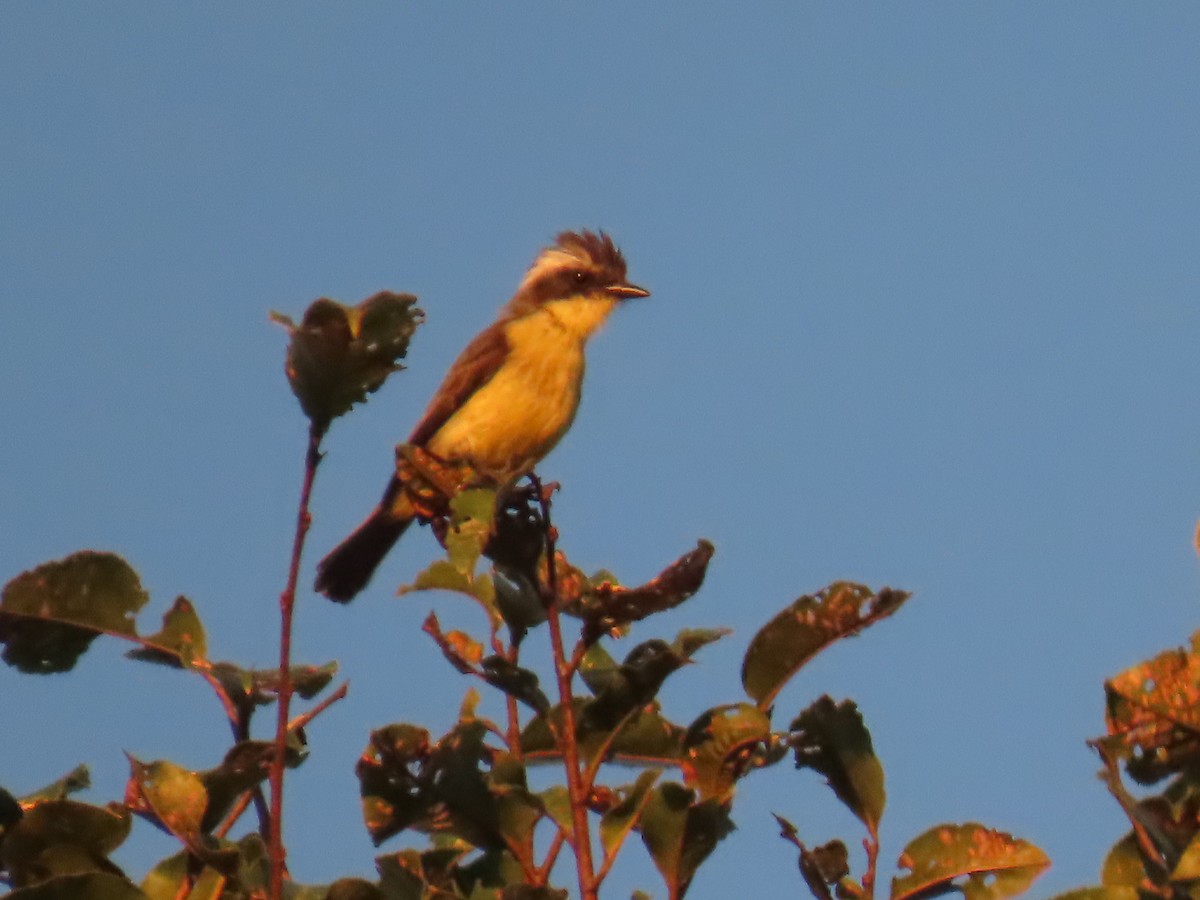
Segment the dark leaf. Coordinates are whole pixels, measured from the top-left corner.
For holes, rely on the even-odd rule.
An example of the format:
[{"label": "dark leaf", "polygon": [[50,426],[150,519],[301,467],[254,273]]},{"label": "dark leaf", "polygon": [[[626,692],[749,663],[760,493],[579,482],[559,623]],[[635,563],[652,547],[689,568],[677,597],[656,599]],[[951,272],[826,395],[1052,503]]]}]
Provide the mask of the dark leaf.
[{"label": "dark leaf", "polygon": [[6,900],[146,900],[146,896],[122,875],[97,871],[83,874],[72,874],[52,878],[35,886],[18,889],[5,895]]},{"label": "dark leaf", "polygon": [[679,655],[664,641],[655,639],[643,643],[633,648],[617,671],[613,672],[602,692],[585,706],[581,722],[582,734],[598,731],[611,731],[628,715],[653,701],[659,689],[668,676],[688,661]]},{"label": "dark leaf", "polygon": [[98,634],[106,633],[130,637],[136,634],[134,616],[149,599],[136,574],[120,557],[113,554],[83,550],[57,562],[46,563],[16,577],[5,586],[0,602],[0,642],[5,644],[3,661],[23,672],[39,674],[69,671]]},{"label": "dark leaf", "polygon": [[550,702],[540,688],[537,675],[531,671],[514,665],[502,657],[493,654],[482,661],[482,677],[490,684],[530,707],[537,713],[546,714],[550,709]]},{"label": "dark leaf", "polygon": [[237,744],[229,750],[220,766],[196,774],[205,790],[207,802],[199,829],[207,834],[215,828],[241,795],[255,787],[268,777],[270,764],[275,755],[274,744],[261,741],[245,741]]},{"label": "dark leaf", "polygon": [[406,724],[395,724],[372,732],[369,744],[355,767],[359,779],[364,820],[369,834],[376,845],[408,827],[430,828],[435,813],[436,797],[425,773],[431,753],[430,736],[425,729]]},{"label": "dark leaf", "polygon": [[387,895],[377,886],[360,878],[342,878],[329,885],[328,890],[324,895],[323,900],[388,900]]},{"label": "dark leaf", "polygon": [[423,318],[413,295],[385,292],[375,294],[352,308],[326,298],[317,299],[308,307],[299,326],[286,316],[273,312],[272,319],[287,328],[290,338],[286,362],[288,380],[305,413],[317,429],[324,430],[333,419],[348,412],[354,404],[364,402],[369,394],[379,389],[390,374],[400,368],[397,361],[406,355],[410,338]]},{"label": "dark leaf", "polygon": [[577,605],[568,606],[567,611],[584,619],[591,641],[630,623],[677,606],[695,594],[701,586],[715,549],[711,543],[700,539],[695,549],[685,554],[665,569],[654,579],[639,587],[626,588],[607,580],[585,587]]},{"label": "dark leaf", "polygon": [[885,588],[875,593],[865,586],[836,581],[815,595],[800,597],[763,627],[751,641],[743,661],[742,682],[746,693],[763,709],[770,707],[778,693],[792,676],[821,650],[838,639],[856,634],[868,626],[894,613],[910,597],[907,593]]},{"label": "dark leaf", "polygon": [[500,900],[568,900],[569,895],[567,891],[544,886],[536,887],[529,885],[523,884],[519,885],[508,885],[500,891]]},{"label": "dark leaf", "polygon": [[711,853],[718,842],[733,830],[733,824],[724,805],[713,799],[694,802],[694,793],[678,783],[667,782],[652,790],[643,811],[640,828],[644,842],[672,897],[682,898],[690,885],[699,866]]},{"label": "dark leaf", "polygon": [[[681,758],[684,729],[661,716],[657,703],[652,703],[649,708],[636,713],[624,726],[608,748],[611,757],[620,762],[667,766],[678,764]],[[560,708],[556,706],[546,715],[540,715],[531,720],[522,732],[521,741],[522,751],[534,762],[560,758],[550,721],[558,723],[561,719]],[[580,753],[586,759],[592,759],[609,736],[605,731],[593,731],[580,736]],[[581,722],[586,700],[577,697],[574,702],[576,722]]]},{"label": "dark leaf", "polygon": [[131,823],[129,813],[117,803],[103,808],[68,800],[49,800],[33,806],[6,832],[0,850],[4,867],[8,870],[14,887],[24,887],[52,879],[56,876],[93,872],[122,874],[107,858],[128,836]]},{"label": "dark leaf", "polygon": [[999,900],[1017,895],[1027,890],[1035,879],[1049,867],[1051,861],[1039,848],[1025,841],[975,823],[960,825],[939,825],[929,830],[908,844],[899,858],[898,867],[910,871],[892,881],[892,900],[909,900],[956,888],[969,900]]},{"label": "dark leaf", "polygon": [[650,790],[661,774],[659,770],[647,770],[640,773],[635,783],[619,789],[620,800],[603,815],[600,824],[600,835],[606,858],[614,856],[631,830],[637,827],[645,807],[650,799]]},{"label": "dark leaf", "polygon": [[822,696],[790,724],[792,746],[797,768],[810,767],[825,777],[839,799],[865,824],[872,835],[876,834],[886,801],[883,767],[874,752],[870,735],[855,704],[848,700],[836,705],[829,696]]}]

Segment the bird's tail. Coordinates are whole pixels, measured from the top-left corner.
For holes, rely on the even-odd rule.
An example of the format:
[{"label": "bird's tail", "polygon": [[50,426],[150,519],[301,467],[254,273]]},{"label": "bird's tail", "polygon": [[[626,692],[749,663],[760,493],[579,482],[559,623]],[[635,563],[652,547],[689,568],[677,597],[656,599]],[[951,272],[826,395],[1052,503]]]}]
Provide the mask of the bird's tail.
[{"label": "bird's tail", "polygon": [[349,602],[367,585],[382,560],[412,522],[412,516],[400,516],[386,504],[381,504],[356,530],[325,557],[318,565],[315,589],[330,599],[342,603]]}]

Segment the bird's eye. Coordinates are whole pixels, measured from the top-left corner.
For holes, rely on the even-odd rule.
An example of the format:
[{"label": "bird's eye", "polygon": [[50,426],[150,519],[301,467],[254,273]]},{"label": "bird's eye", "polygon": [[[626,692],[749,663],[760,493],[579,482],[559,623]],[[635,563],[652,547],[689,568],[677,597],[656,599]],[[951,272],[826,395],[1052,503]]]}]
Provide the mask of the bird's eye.
[{"label": "bird's eye", "polygon": [[586,273],[581,270],[574,270],[571,274],[572,281],[576,284],[582,284],[586,279]]}]

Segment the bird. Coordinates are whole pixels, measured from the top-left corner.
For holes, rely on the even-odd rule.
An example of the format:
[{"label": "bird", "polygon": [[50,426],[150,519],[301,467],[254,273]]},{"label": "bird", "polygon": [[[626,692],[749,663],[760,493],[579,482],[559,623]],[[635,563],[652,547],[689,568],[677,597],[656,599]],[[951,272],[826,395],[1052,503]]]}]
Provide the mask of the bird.
[{"label": "bird", "polygon": [[[625,256],[606,233],[581,230],[558,233],[554,244],[541,251],[494,322],[478,334],[453,362],[406,442],[443,460],[464,462],[505,490],[529,472],[557,445],[575,420],[585,371],[585,345],[623,301],[649,296],[649,291],[628,281]],[[414,520],[417,513],[399,478],[393,473],[381,499],[365,520],[318,564],[315,589],[333,601],[347,603],[366,587],[378,566]]]}]

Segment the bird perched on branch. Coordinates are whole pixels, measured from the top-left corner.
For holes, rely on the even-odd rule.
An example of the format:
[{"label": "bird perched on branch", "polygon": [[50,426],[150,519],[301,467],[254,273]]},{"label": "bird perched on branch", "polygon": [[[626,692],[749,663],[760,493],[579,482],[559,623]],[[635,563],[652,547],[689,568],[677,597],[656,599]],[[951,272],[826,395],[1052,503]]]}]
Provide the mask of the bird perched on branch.
[{"label": "bird perched on branch", "polygon": [[[585,343],[623,300],[648,296],[650,292],[627,281],[624,257],[606,233],[561,232],[554,245],[541,252],[496,321],[477,335],[453,363],[407,442],[447,461],[463,461],[504,488],[532,470],[569,430],[577,411],[585,368]],[[317,565],[316,589],[337,602],[348,602],[366,586],[379,564],[415,518],[416,511],[399,478],[393,475],[381,500],[364,522]]]}]

